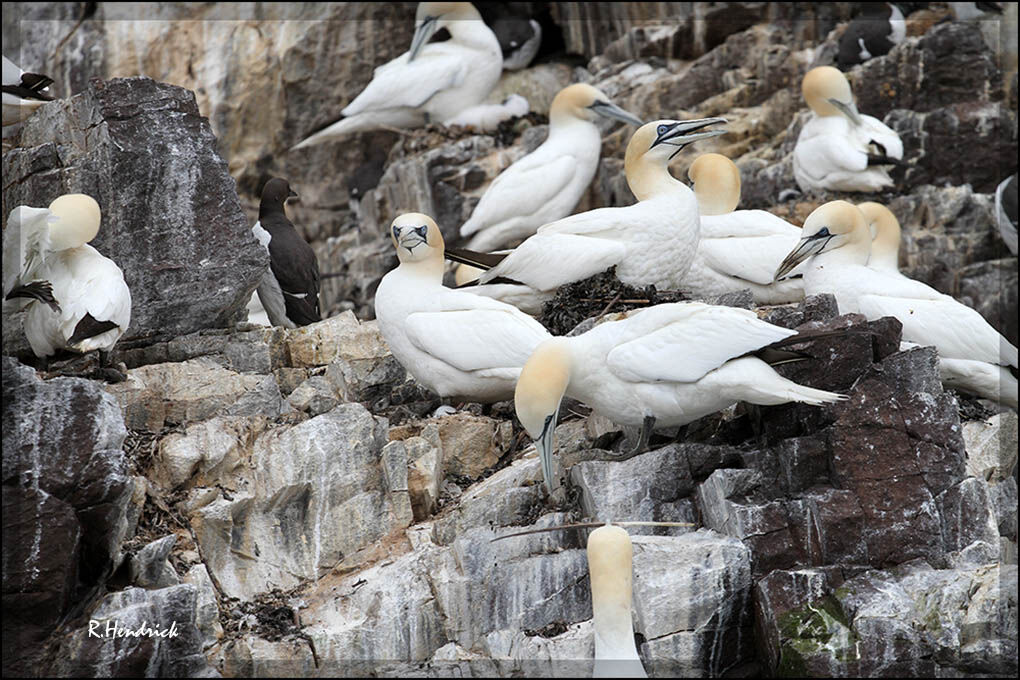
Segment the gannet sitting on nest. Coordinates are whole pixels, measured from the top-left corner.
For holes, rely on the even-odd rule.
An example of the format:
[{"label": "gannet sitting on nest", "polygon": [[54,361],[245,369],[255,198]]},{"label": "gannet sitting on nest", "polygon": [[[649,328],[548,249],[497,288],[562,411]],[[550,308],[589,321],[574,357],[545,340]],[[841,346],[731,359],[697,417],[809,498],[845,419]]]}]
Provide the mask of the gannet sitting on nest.
[{"label": "gannet sitting on nest", "polygon": [[617,315],[620,319],[605,321],[577,337],[554,337],[539,345],[523,367],[514,396],[517,416],[537,445],[547,486],[551,491],[555,481],[552,463],[553,437],[559,405],[564,395],[577,399],[616,423],[643,427],[637,450],[643,449],[654,426],[680,426],[741,401],[771,406],[794,401],[818,405],[845,399],[842,395],[799,385],[779,375],[769,364],[752,354],[763,349],[798,343],[806,339],[796,331],[775,326],[759,319],[753,311],[693,302],[662,304]]},{"label": "gannet sitting on nest", "polygon": [[68,194],[55,199],[46,210],[19,206],[12,211],[4,235],[4,299],[27,298],[24,329],[31,348],[37,357],[48,357],[63,349],[81,353],[99,350],[102,364],[106,362],[108,353],[130,325],[131,296],[119,266],[87,243],[97,235],[101,219],[101,208],[92,197],[82,194]]},{"label": "gannet sitting on nest", "polygon": [[831,293],[835,295],[840,313],[859,313],[872,320],[891,315],[901,321],[903,342],[936,347],[940,358],[940,371],[944,381],[953,386],[1017,408],[1018,386],[1008,367],[1017,368],[1017,349],[1000,334],[976,311],[926,285],[899,274],[868,267],[872,240],[867,219],[858,208],[844,201],[833,201],[817,208],[804,223],[802,240],[781,264],[776,276],[781,276],[802,262],[808,262],[804,271],[805,294]]},{"label": "gannet sitting on nest", "polygon": [[699,206],[701,231],[697,252],[682,287],[696,296],[713,296],[749,288],[755,301],[762,304],[778,304],[803,299],[803,284],[799,277],[773,282],[772,278],[777,266],[800,239],[801,229],[764,210],[735,210],[740,200],[741,179],[739,169],[731,160],[719,154],[700,155],[689,168],[688,173]]},{"label": "gannet sitting on nest", "polygon": [[614,105],[603,93],[590,85],[578,83],[561,89],[550,106],[548,138],[540,146],[511,165],[492,181],[469,218],[460,229],[461,237],[472,237],[465,247],[486,252],[531,235],[540,227],[571,214],[597,171],[602,144],[601,135],[594,121],[598,115],[613,118],[640,126],[640,119]]},{"label": "gannet sitting on nest", "polygon": [[[403,128],[419,127],[430,121],[445,121],[484,101],[498,81],[502,70],[502,54],[498,40],[470,2],[422,2],[417,6],[416,27],[409,51],[375,70],[372,81],[342,112],[344,118],[303,140],[293,148],[302,148],[357,131],[374,129],[380,126]],[[450,33],[450,40],[432,43],[428,40],[441,28]]]},{"label": "gannet sitting on nest", "polygon": [[802,80],[803,95],[813,114],[801,130],[794,150],[793,165],[795,178],[802,191],[832,190],[850,192],[875,192],[894,185],[884,166],[899,164],[903,154],[903,146],[898,134],[876,118],[858,113],[849,83],[839,70],[829,65],[811,69]]},{"label": "gannet sitting on nest", "polygon": [[585,279],[615,266],[617,277],[625,284],[636,286],[656,285],[660,289],[678,289],[692,262],[699,238],[699,220],[697,203],[693,191],[668,173],[668,161],[685,146],[697,140],[722,134],[725,130],[704,130],[708,125],[727,122],[719,117],[689,121],[663,120],[645,124],[633,135],[626,150],[625,167],[628,184],[640,202],[630,206],[602,208],[571,216],[545,225],[507,255],[488,255],[453,249],[447,250],[447,257],[455,261],[487,269],[478,280],[478,285],[469,285],[465,290],[507,301],[530,313],[539,313],[544,302],[552,297],[559,286]]},{"label": "gannet sitting on nest", "polygon": [[391,226],[391,237],[398,254],[399,266],[383,277],[375,296],[375,310],[380,330],[395,357],[417,380],[441,396],[476,402],[493,402],[511,398],[522,366],[538,344],[550,336],[541,324],[512,306],[480,296],[442,286],[444,266],[444,244],[439,228],[431,218],[418,212],[397,216]]},{"label": "gannet sitting on nest", "polygon": [[25,119],[40,106],[46,102],[55,99],[48,91],[48,87],[54,80],[42,74],[26,73],[5,56],[3,56],[2,83],[2,125],[6,126],[15,124]]}]

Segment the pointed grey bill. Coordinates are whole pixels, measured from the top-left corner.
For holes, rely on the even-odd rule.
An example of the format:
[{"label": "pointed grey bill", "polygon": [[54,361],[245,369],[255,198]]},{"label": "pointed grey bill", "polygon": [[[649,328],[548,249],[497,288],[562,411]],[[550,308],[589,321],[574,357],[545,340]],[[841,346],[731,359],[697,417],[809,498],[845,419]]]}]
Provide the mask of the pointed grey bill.
[{"label": "pointed grey bill", "polygon": [[861,125],[862,121],[859,113],[854,102],[847,103],[834,98],[829,98],[828,102],[838,109],[842,113],[855,125]]},{"label": "pointed grey bill", "polygon": [[633,114],[608,101],[596,101],[588,107],[601,116],[619,120],[639,127],[644,124],[642,120]]},{"label": "pointed grey bill", "polygon": [[718,123],[728,123],[725,118],[706,118],[686,121],[679,121],[671,126],[669,130],[659,135],[652,145],[665,144],[677,147],[676,151],[669,158],[675,157],[687,145],[696,141],[725,134],[728,130],[704,130],[705,127]]},{"label": "pointed grey bill", "polygon": [[544,480],[547,491],[551,494],[558,485],[558,479],[554,477],[553,462],[552,458],[554,447],[554,433],[558,416],[558,407],[555,412],[546,418],[542,433],[535,443],[539,454],[542,466]]},{"label": "pointed grey bill", "polygon": [[801,239],[796,248],[786,256],[775,273],[773,280],[776,281],[787,274],[802,262],[814,255],[820,253],[825,247],[832,237],[831,235],[827,237],[818,237],[813,235]]},{"label": "pointed grey bill", "polygon": [[416,29],[411,44],[409,51],[408,62],[412,61],[416,58],[423,47],[429,40],[436,31],[438,26],[437,21],[438,17],[427,16]]}]

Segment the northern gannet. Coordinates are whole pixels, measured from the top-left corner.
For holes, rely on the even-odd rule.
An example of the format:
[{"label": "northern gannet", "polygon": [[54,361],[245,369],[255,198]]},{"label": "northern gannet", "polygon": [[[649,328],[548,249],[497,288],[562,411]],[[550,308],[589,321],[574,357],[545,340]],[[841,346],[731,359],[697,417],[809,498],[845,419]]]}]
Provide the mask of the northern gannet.
[{"label": "northern gannet", "polygon": [[444,398],[456,398],[476,402],[493,402],[511,398],[522,366],[539,343],[550,337],[541,324],[512,306],[477,295],[444,287],[442,283],[444,268],[444,244],[439,228],[431,217],[418,213],[406,213],[394,219],[391,226],[391,238],[397,251],[400,266],[383,276],[375,295],[375,311],[379,327],[394,356],[418,381]]},{"label": "northern gannet", "polygon": [[466,248],[486,252],[531,235],[540,227],[570,214],[591,182],[597,170],[602,144],[601,135],[594,121],[598,115],[613,118],[640,126],[640,119],[614,105],[603,93],[590,85],[579,83],[561,89],[550,106],[548,138],[539,147],[511,165],[492,181],[469,218],[462,226],[460,232],[462,237],[471,237]]},{"label": "northern gannet", "polygon": [[903,342],[936,347],[940,358],[940,372],[944,381],[954,386],[1017,408],[1017,382],[1008,367],[1017,368],[1017,350],[976,311],[922,283],[897,273],[868,267],[872,240],[867,219],[858,208],[844,201],[834,201],[818,207],[805,221],[802,239],[777,270],[778,277],[802,262],[807,262],[804,272],[805,294],[832,293],[836,298],[840,313],[860,313],[870,320],[892,315],[901,322]]},{"label": "northern gannet", "polygon": [[499,41],[503,57],[503,69],[508,70],[520,70],[529,65],[538,52],[542,39],[542,29],[538,22],[516,12],[506,2],[481,2],[477,7],[480,13]]},{"label": "northern gannet", "polygon": [[1013,256],[1018,254],[1018,195],[1017,172],[998,184],[995,195],[995,208],[997,225],[1000,234]]},{"label": "northern gannet", "polygon": [[696,296],[712,296],[745,289],[750,290],[756,302],[763,304],[778,304],[803,299],[803,286],[800,278],[790,278],[777,282],[772,280],[776,267],[799,240],[801,232],[799,228],[764,210],[735,210],[740,198],[741,182],[739,169],[728,157],[713,153],[700,155],[689,168],[688,175],[698,202],[701,230],[697,253],[681,287]]},{"label": "northern gannet", "polygon": [[487,132],[495,131],[502,122],[509,119],[526,115],[531,108],[526,98],[516,94],[511,94],[500,104],[482,104],[472,107],[461,112],[452,118],[444,121],[444,125],[451,126],[456,125],[475,128]]},{"label": "northern gannet", "polygon": [[[294,149],[306,147],[353,132],[385,126],[401,128],[419,127],[430,121],[442,122],[454,117],[462,111],[482,103],[497,83],[502,69],[502,55],[499,42],[470,2],[421,2],[416,11],[416,28],[409,51],[376,69],[371,82],[342,112],[343,118],[297,144]],[[449,40],[430,43],[430,38],[443,28],[451,35]]]},{"label": "northern gannet", "polygon": [[631,677],[642,678],[647,677],[636,648],[631,615],[633,571],[632,565],[633,553],[632,543],[626,530],[621,527],[608,524],[594,530],[589,534],[586,551],[588,560],[592,602],[595,654],[594,677]]},{"label": "northern gannet", "polygon": [[55,199],[46,210],[19,206],[12,211],[4,235],[4,298],[21,297],[26,310],[24,330],[33,352],[39,357],[48,357],[63,349],[81,353],[100,350],[101,361],[105,363],[106,355],[128,328],[131,314],[131,295],[120,268],[87,243],[97,235],[101,220],[101,208],[92,197],[84,194],[67,194]]},{"label": "northern gannet", "polygon": [[903,146],[898,134],[876,118],[861,114],[857,110],[849,83],[841,71],[831,66],[821,66],[808,71],[802,82],[803,96],[813,113],[800,132],[794,151],[793,164],[795,178],[802,191],[832,190],[850,192],[875,192],[894,185],[884,166],[898,163],[903,155]]},{"label": "northern gannet", "polygon": [[867,264],[869,268],[882,271],[899,273],[899,250],[901,238],[901,227],[894,214],[885,206],[876,202],[866,202],[856,205],[866,219],[872,240]]},{"label": "northern gannet", "polygon": [[507,301],[513,299],[515,305],[530,313],[540,313],[542,303],[551,298],[559,286],[585,279],[615,266],[617,276],[623,283],[636,286],[656,285],[659,289],[678,289],[693,260],[699,237],[699,216],[695,196],[687,186],[670,175],[667,162],[684,147],[697,140],[722,134],[725,130],[704,130],[708,125],[727,122],[719,117],[689,121],[661,120],[645,124],[632,137],[626,150],[625,167],[628,184],[640,202],[630,206],[601,208],[578,214],[547,224],[507,255],[483,255],[462,251],[449,251],[451,259],[487,269],[477,282],[465,290]]},{"label": "northern gannet", "polygon": [[895,46],[901,43],[906,38],[906,23],[903,13],[895,3],[884,2],[880,3],[864,3],[861,7],[861,13],[850,22],[840,39],[837,57],[837,63],[840,69],[844,70],[875,57],[885,55]]},{"label": "northern gannet", "polygon": [[270,265],[258,285],[257,294],[271,325],[293,328],[321,321],[319,298],[320,275],[315,253],[299,234],[286,216],[284,204],[287,199],[296,196],[285,179],[271,178],[264,186],[261,197],[258,221],[253,226],[252,231],[258,241],[269,252]]},{"label": "northern gannet", "polygon": [[2,125],[6,126],[15,124],[25,119],[40,106],[48,101],[52,101],[54,97],[48,92],[48,87],[54,80],[48,76],[32,73],[26,73],[5,56],[3,56],[2,83]]},{"label": "northern gannet", "polygon": [[555,482],[552,459],[554,431],[560,403],[564,395],[582,401],[598,413],[620,424],[642,426],[639,449],[644,447],[653,427],[682,425],[741,401],[770,406],[795,401],[817,405],[845,399],[842,395],[799,385],[779,375],[769,364],[751,354],[797,335],[796,331],[775,326],[759,319],[753,311],[693,302],[662,304],[622,314],[619,320],[605,321],[581,335],[554,337],[539,345],[522,369],[514,397],[517,416],[538,447],[547,488],[551,491]]}]

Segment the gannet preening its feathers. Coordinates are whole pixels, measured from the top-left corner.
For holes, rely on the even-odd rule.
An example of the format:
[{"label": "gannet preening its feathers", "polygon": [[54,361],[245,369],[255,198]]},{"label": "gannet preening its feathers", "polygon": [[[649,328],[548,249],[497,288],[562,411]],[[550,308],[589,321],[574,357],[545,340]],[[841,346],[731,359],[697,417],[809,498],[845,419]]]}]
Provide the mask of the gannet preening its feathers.
[{"label": "gannet preening its feathers", "polygon": [[900,44],[906,38],[906,23],[903,13],[895,3],[886,2],[861,4],[861,13],[850,22],[840,39],[837,60],[838,67],[844,70],[874,57],[885,55],[896,45]]},{"label": "gannet preening its feathers", "polygon": [[383,277],[375,296],[375,311],[380,330],[395,357],[418,381],[441,396],[477,402],[493,402],[511,398],[522,366],[536,346],[550,336],[541,324],[512,306],[480,296],[442,286],[444,267],[444,244],[439,228],[431,217],[418,213],[407,213],[394,218],[390,233],[401,264]]},{"label": "gannet preening its feathers", "polygon": [[870,320],[892,315],[902,323],[902,341],[928,346],[933,345],[938,350],[943,380],[955,386],[1017,408],[1017,382],[1007,367],[1017,368],[1017,349],[1003,337],[976,311],[926,285],[894,272],[868,267],[872,240],[867,219],[858,208],[844,201],[834,201],[818,207],[805,221],[802,239],[778,269],[777,276],[781,276],[802,262],[807,262],[804,272],[805,294],[834,293],[840,313],[860,313]]},{"label": "gannet preening its feathers", "polygon": [[12,210],[4,236],[4,299],[18,297],[26,310],[24,329],[31,348],[37,357],[48,357],[63,349],[84,353],[96,350],[108,353],[130,324],[131,296],[119,267],[87,243],[97,235],[101,220],[101,208],[92,197],[82,194],[67,194],[54,200],[46,210],[22,206]]},{"label": "gannet preening its feathers", "polygon": [[464,289],[503,300],[514,299],[514,303],[530,313],[538,313],[543,302],[551,298],[559,286],[585,279],[615,266],[617,276],[623,283],[636,286],[655,285],[661,289],[678,289],[692,262],[699,238],[698,208],[693,191],[669,174],[667,162],[684,147],[697,140],[723,134],[725,130],[705,130],[709,125],[727,122],[719,117],[689,121],[663,120],[645,124],[632,137],[625,153],[625,167],[628,184],[640,202],[631,206],[602,208],[571,216],[545,225],[507,255],[488,255],[459,250],[447,252],[450,259],[488,269],[477,281],[482,284]]},{"label": "gannet preening its feathers", "polygon": [[1018,196],[1017,173],[1015,173],[997,185],[995,197],[996,220],[1000,235],[1013,255],[1017,255],[1018,251]]},{"label": "gannet preening its feathers", "polygon": [[846,398],[840,395],[800,385],[780,376],[770,365],[752,354],[798,335],[796,331],[768,324],[749,310],[691,302],[663,304],[622,314],[620,320],[605,321],[585,333],[571,337],[555,337],[539,345],[522,369],[514,397],[518,419],[536,442],[548,488],[553,489],[553,434],[560,403],[564,395],[583,401],[596,412],[620,424],[642,426],[641,442],[646,443],[652,427],[682,425],[741,401],[768,406],[795,401],[817,405]]},{"label": "gannet preening its feathers", "polygon": [[558,93],[551,104],[548,138],[537,149],[515,162],[494,179],[475,208],[469,220],[462,225],[460,235],[471,238],[466,248],[486,252],[531,235],[540,227],[571,214],[597,171],[602,144],[600,132],[594,122],[598,116],[613,118],[640,126],[640,119],[614,105],[604,94],[592,86],[578,83],[568,86]]},{"label": "gannet preening its feathers", "polygon": [[[462,111],[482,103],[496,84],[502,70],[502,55],[498,41],[470,2],[422,2],[417,7],[415,31],[409,51],[376,69],[372,81],[342,112],[344,118],[303,140],[294,149],[306,147],[353,132],[385,126],[401,128],[419,127],[430,121],[442,122],[454,117]],[[429,39],[440,29],[446,29],[451,36],[449,40],[431,43]]]},{"label": "gannet preening its feathers", "polygon": [[735,210],[740,198],[741,182],[739,169],[731,160],[719,154],[701,154],[687,170],[700,210],[700,238],[696,255],[683,282],[683,288],[696,296],[712,296],[749,288],[755,301],[762,304],[777,304],[803,299],[803,286],[799,277],[773,282],[772,278],[777,266],[800,238],[801,229],[764,210]]},{"label": "gannet preening its feathers", "polygon": [[866,202],[857,205],[868,225],[872,241],[870,248],[870,253],[867,263],[868,267],[873,269],[891,272],[899,272],[898,256],[901,237],[901,227],[894,214],[885,206],[876,202]]},{"label": "gannet preening its feathers", "polygon": [[448,126],[459,125],[489,132],[495,131],[502,122],[509,119],[526,115],[530,111],[530,106],[526,98],[516,94],[512,94],[500,104],[481,104],[465,110],[443,123]]},{"label": "gannet preening its feathers", "polygon": [[26,73],[5,56],[3,56],[2,83],[2,125],[6,126],[15,124],[25,119],[46,101],[51,101],[55,98],[48,92],[48,87],[54,80],[48,76],[32,73]]},{"label": "gannet preening its feathers", "polygon": [[832,190],[851,192],[875,192],[894,185],[884,166],[899,164],[903,154],[903,145],[896,132],[877,119],[858,112],[849,83],[841,71],[831,66],[821,66],[808,71],[802,82],[803,97],[814,113],[801,130],[794,151],[793,163],[795,179],[802,191]]},{"label": "gannet preening its feathers", "polygon": [[298,233],[286,215],[284,205],[287,199],[297,196],[285,179],[271,178],[263,188],[258,219],[251,231],[270,255],[270,264],[257,289],[258,296],[272,325],[293,328],[321,321],[319,299],[320,276],[315,253]]}]

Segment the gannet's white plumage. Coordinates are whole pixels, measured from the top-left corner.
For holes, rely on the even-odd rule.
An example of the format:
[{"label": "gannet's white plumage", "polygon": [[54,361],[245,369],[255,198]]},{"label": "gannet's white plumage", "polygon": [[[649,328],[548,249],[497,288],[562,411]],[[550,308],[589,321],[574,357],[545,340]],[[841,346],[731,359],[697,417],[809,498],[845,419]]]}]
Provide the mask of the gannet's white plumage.
[{"label": "gannet's white plumage", "polygon": [[480,104],[460,112],[455,116],[445,121],[444,125],[451,126],[456,125],[475,128],[482,131],[491,132],[496,130],[503,121],[526,115],[529,111],[530,107],[527,99],[520,95],[512,94],[500,104]]},{"label": "gannet's white plumage", "polygon": [[442,286],[444,244],[439,228],[431,218],[419,213],[407,213],[396,218],[391,225],[391,237],[397,250],[400,265],[383,277],[375,296],[375,310],[380,330],[395,357],[420,382],[442,396],[481,402],[492,402],[510,398],[522,366],[538,344],[550,336],[541,324],[512,306],[480,296]]},{"label": "gannet's white plumage", "polygon": [[466,247],[475,250],[488,251],[532,235],[539,227],[569,215],[575,207],[594,176],[598,166],[602,142],[600,133],[594,121],[598,115],[619,119],[641,126],[640,120],[611,103],[605,95],[592,86],[578,83],[569,86],[558,92],[551,105],[548,137],[537,149],[516,161],[492,181],[469,218],[461,227],[460,236],[471,238]]},{"label": "gannet's white plumage", "polygon": [[109,351],[124,333],[130,322],[131,296],[119,266],[88,244],[98,232],[101,216],[99,205],[92,197],[82,194],[69,194],[57,198],[44,210],[22,206],[12,211],[4,237],[4,297],[19,287],[36,282],[49,282],[54,303],[49,305],[37,298],[27,301],[24,329],[33,352],[40,357],[50,356],[62,348],[82,353],[97,350]]},{"label": "gannet's white plumage", "polygon": [[589,568],[592,602],[595,651],[594,677],[631,677],[642,678],[647,677],[635,645],[631,613],[633,570],[632,566],[633,550],[632,543],[626,530],[621,527],[607,524],[592,531],[589,535],[586,550]]},{"label": "gannet's white plumage", "polygon": [[996,220],[999,232],[1003,240],[1012,254],[1017,256],[1018,250],[1018,230],[1017,226],[1018,206],[1018,195],[1017,172],[1001,182],[997,187],[995,197]]},{"label": "gannet's white plumage", "polygon": [[699,205],[701,232],[696,255],[683,282],[683,289],[697,296],[712,296],[749,288],[757,304],[778,304],[803,299],[803,286],[800,278],[789,278],[774,283],[772,277],[779,263],[799,240],[801,232],[799,228],[764,210],[736,210],[740,197],[741,183],[739,169],[729,158],[715,153],[699,155],[687,172]]},{"label": "gannet's white plumage", "polygon": [[585,279],[615,266],[617,277],[626,284],[640,286],[654,284],[660,289],[679,289],[693,259],[699,236],[699,214],[693,191],[668,173],[668,161],[684,146],[699,139],[722,134],[722,130],[704,130],[705,126],[726,121],[717,117],[692,121],[661,120],[643,125],[631,138],[626,151],[625,166],[628,184],[640,202],[630,206],[602,208],[574,215],[545,225],[479,278],[480,285],[464,289],[506,301],[511,295],[528,313],[537,313],[559,286]]},{"label": "gannet's white plumage", "polygon": [[842,72],[832,66],[820,66],[808,72],[802,82],[803,95],[813,113],[800,132],[794,151],[793,164],[795,178],[802,191],[833,190],[851,192],[875,192],[894,185],[886,169],[892,159],[902,159],[903,145],[896,132],[877,119],[858,113],[849,84]]},{"label": "gannet's white plumage", "polygon": [[[942,375],[954,375],[983,397],[996,400],[1017,408],[1017,380],[1010,375],[1008,366],[1017,367],[1017,349],[1003,337],[976,311],[922,283],[888,270],[871,268],[868,264],[872,242],[868,221],[858,208],[844,201],[833,201],[817,208],[805,221],[802,239],[779,268],[776,275],[781,275],[802,262],[807,262],[804,272],[805,294],[831,293],[835,295],[840,313],[859,313],[872,320],[891,315],[901,321],[903,342],[937,347]],[[955,386],[967,388],[957,382]]]},{"label": "gannet's white plumage", "polygon": [[15,124],[25,119],[41,105],[54,98],[49,92],[48,85],[53,82],[51,78],[42,75],[25,72],[5,56],[3,56],[2,81],[2,125],[6,126]]},{"label": "gannet's white plumage", "polygon": [[[409,51],[376,69],[371,82],[342,112],[344,118],[305,139],[293,148],[302,148],[357,131],[377,128],[381,125],[401,128],[418,127],[430,121],[447,121],[462,111],[482,103],[497,83],[502,69],[502,54],[498,40],[470,2],[422,2],[417,6],[416,29]],[[444,28],[450,33],[450,40],[428,43],[434,32]]]},{"label": "gannet's white plumage", "polygon": [[604,321],[585,333],[571,337],[555,337],[540,344],[522,369],[515,393],[516,412],[523,426],[537,443],[547,487],[555,484],[552,465],[553,433],[560,402],[564,395],[583,401],[598,413],[620,424],[648,426],[649,419],[662,426],[682,425],[741,401],[767,405],[798,401],[817,405],[842,399],[841,395],[800,385],[780,376],[769,364],[748,354],[798,333],[760,320],[753,311],[692,302],[663,304],[626,313],[615,320]]},{"label": "gannet's white plumage", "polygon": [[856,205],[864,216],[872,239],[867,266],[872,269],[899,274],[898,256],[901,237],[901,227],[894,214],[885,206],[876,202],[867,202]]}]

